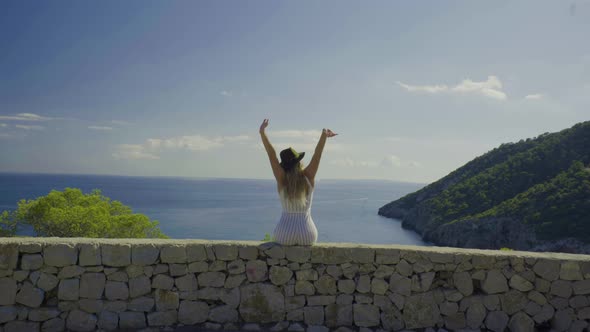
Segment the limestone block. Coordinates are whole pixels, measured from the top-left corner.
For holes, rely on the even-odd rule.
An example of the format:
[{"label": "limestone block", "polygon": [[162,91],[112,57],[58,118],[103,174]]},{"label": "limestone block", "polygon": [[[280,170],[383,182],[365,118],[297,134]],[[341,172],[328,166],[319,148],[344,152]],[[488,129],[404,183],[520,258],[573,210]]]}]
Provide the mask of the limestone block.
[{"label": "limestone block", "polygon": [[351,326],[353,321],[353,304],[330,304],[325,307],[325,325],[329,327],[346,326]]},{"label": "limestone block", "polygon": [[431,286],[435,276],[435,272],[425,272],[427,273],[422,273],[413,275],[411,279],[412,283],[412,291],[415,292],[424,292],[429,290]]},{"label": "limestone block", "polygon": [[129,297],[129,289],[127,284],[123,282],[113,281],[107,281],[105,288],[105,297],[109,300],[127,300]]},{"label": "limestone block", "polygon": [[98,321],[97,324],[100,329],[106,330],[108,331],[117,329],[119,322],[119,316],[117,313],[109,311],[102,311],[99,315]]},{"label": "limestone block", "polygon": [[106,276],[102,273],[86,273],[81,276],[80,282],[80,297],[85,298],[97,299],[101,299],[105,288],[106,282]]},{"label": "limestone block", "polygon": [[454,314],[458,312],[458,307],[457,303],[453,302],[444,302],[439,305],[439,307],[440,313],[445,316],[449,316]]},{"label": "limestone block", "polygon": [[99,244],[95,243],[86,243],[78,245],[80,249],[79,260],[79,265],[84,266],[93,266],[102,265],[101,251]]},{"label": "limestone block", "polygon": [[21,269],[26,270],[35,270],[40,269],[43,265],[43,257],[39,254],[26,254],[22,256],[21,263]]},{"label": "limestone block", "polygon": [[554,315],[555,311],[553,307],[549,304],[546,304],[541,307],[541,311],[533,316],[533,320],[538,324],[540,324],[550,320]]},{"label": "limestone block", "polygon": [[586,280],[573,282],[572,287],[574,294],[579,295],[585,295],[590,294],[590,278]]},{"label": "limestone block", "polygon": [[44,332],[60,332],[65,330],[65,320],[61,318],[57,317],[46,321],[42,323],[41,330]]},{"label": "limestone block", "polygon": [[323,306],[307,306],[303,308],[304,312],[304,320],[305,324],[310,325],[319,325],[323,324],[324,320],[324,310]]},{"label": "limestone block", "polygon": [[510,280],[509,284],[511,288],[524,292],[526,292],[530,291],[534,289],[534,285],[529,281],[521,276],[517,274],[514,274],[510,279]]},{"label": "limestone block", "polygon": [[205,322],[209,315],[209,307],[206,302],[196,301],[182,301],[179,308],[178,313],[178,321],[183,324],[188,325],[192,325]]},{"label": "limestone block", "polygon": [[162,246],[160,250],[160,259],[162,263],[187,263],[187,257],[186,246],[180,245],[167,244]]},{"label": "limestone block", "polygon": [[458,330],[463,329],[466,327],[466,323],[465,314],[462,312],[458,312],[452,315],[444,317],[444,325],[447,329],[452,330]]},{"label": "limestone block", "polygon": [[344,279],[340,280],[338,280],[338,291],[341,293],[350,294],[354,293],[354,292],[356,288],[356,284],[354,280]]},{"label": "limestone block", "polygon": [[389,292],[386,293],[388,297],[392,302],[399,310],[403,310],[405,303],[405,298],[403,295],[395,293]]},{"label": "limestone block", "polygon": [[257,283],[255,284],[249,284],[240,287],[240,304],[239,309],[241,317],[247,322],[268,323],[283,320],[285,313],[285,302],[281,289],[274,285]]},{"label": "limestone block", "polygon": [[571,296],[572,292],[572,284],[570,281],[560,280],[556,280],[551,283],[551,286],[550,293],[557,296],[564,298],[568,298]]},{"label": "limestone block", "polygon": [[169,271],[170,276],[174,277],[186,275],[188,272],[187,265],[185,264],[169,264]]},{"label": "limestone block", "polygon": [[204,261],[207,259],[207,255],[205,250],[205,246],[202,244],[187,244],[185,248],[186,248],[187,262],[191,263],[194,262],[200,261]]},{"label": "limestone block", "polygon": [[240,292],[239,288],[236,288],[228,290],[223,290],[220,295],[220,297],[221,301],[228,305],[232,307],[237,308],[240,303]]},{"label": "limestone block", "polygon": [[406,260],[402,259],[396,266],[396,272],[403,276],[407,276],[405,277],[411,276],[413,272],[413,268],[412,267]]},{"label": "limestone block", "polygon": [[4,326],[4,332],[12,332],[33,331],[39,331],[40,327],[40,323],[36,322],[18,321],[13,321],[6,323]]},{"label": "limestone block", "polygon": [[204,261],[200,261],[198,262],[194,262],[189,264],[188,267],[188,271],[191,273],[196,273],[207,272],[208,270],[208,263]]},{"label": "limestone block", "polygon": [[209,310],[209,315],[207,320],[220,323],[238,322],[238,310],[235,308],[228,305],[220,305],[222,306],[217,306]]},{"label": "limestone block", "polygon": [[553,296],[549,301],[549,302],[556,310],[560,310],[568,307],[569,305],[568,299],[556,296]]},{"label": "limestone block", "polygon": [[284,259],[285,257],[285,252],[284,247],[280,246],[273,246],[273,247],[268,250],[267,250],[264,252],[268,257],[276,259]]},{"label": "limestone block", "polygon": [[151,287],[157,289],[171,290],[173,287],[174,283],[174,279],[166,275],[160,274],[159,274],[152,278],[152,283]]},{"label": "limestone block", "polygon": [[126,266],[131,264],[131,245],[129,244],[120,243],[120,244],[101,244],[102,264],[108,266],[117,267],[121,267]]},{"label": "limestone block", "polygon": [[141,329],[146,327],[146,318],[144,312],[120,312],[119,315],[119,327],[122,329]]},{"label": "limestone block", "polygon": [[542,259],[538,259],[533,267],[533,271],[539,276],[545,280],[552,281],[556,280],[559,276],[561,268],[560,262],[556,260]]},{"label": "limestone block", "polygon": [[258,249],[255,247],[239,247],[239,257],[242,259],[250,260],[254,260],[258,258]]},{"label": "limestone block", "polygon": [[104,302],[102,300],[92,299],[80,299],[78,302],[78,308],[82,310],[89,313],[98,313],[102,311],[104,306]]},{"label": "limestone block", "polygon": [[527,295],[528,299],[540,305],[543,305],[547,303],[547,300],[545,296],[538,292],[534,290],[531,290]]},{"label": "limestone block", "polygon": [[[290,269],[286,267],[276,266],[272,266],[269,271],[269,277],[271,282],[276,285],[283,285],[287,283],[291,278],[293,274],[293,273]],[[296,271],[299,272],[301,271]]]},{"label": "limestone block", "polygon": [[367,304],[354,304],[353,307],[354,325],[364,327],[376,326],[380,324],[380,318],[379,307],[375,305]]},{"label": "limestone block", "polygon": [[220,272],[205,272],[198,275],[198,284],[203,287],[223,287],[225,280],[226,277],[224,273]]},{"label": "limestone block", "polygon": [[499,295],[502,309],[502,311],[506,312],[508,315],[512,315],[517,312],[522,310],[527,306],[528,300],[525,294],[519,291],[515,290],[511,290],[503,294]]},{"label": "limestone block", "polygon": [[403,315],[403,319],[407,329],[414,329],[434,326],[439,320],[440,316],[440,312],[436,303],[432,292],[428,292],[410,296],[406,298]]},{"label": "limestone block", "polygon": [[341,264],[349,262],[352,250],[350,248],[338,247],[321,247],[311,246],[311,263],[334,264]]},{"label": "limestone block", "polygon": [[509,316],[505,313],[501,311],[492,311],[487,314],[485,322],[486,327],[490,330],[497,332],[503,332],[506,328],[509,320]]},{"label": "limestone block", "polygon": [[316,270],[310,269],[306,269],[304,270],[300,270],[296,271],[296,279],[299,280],[307,280],[309,281],[318,280],[318,274]]},{"label": "limestone block", "polygon": [[355,248],[349,252],[350,257],[350,261],[357,263],[371,263],[375,262],[375,249],[367,248]]},{"label": "limestone block", "polygon": [[373,276],[377,278],[388,278],[395,272],[395,268],[391,266],[385,265],[379,265],[379,266],[374,273]]},{"label": "limestone block", "polygon": [[485,279],[482,281],[481,286],[482,290],[487,294],[492,294],[503,293],[508,291],[508,286],[506,278],[501,271],[495,269],[488,271]]},{"label": "limestone block", "polygon": [[299,308],[303,308],[304,307],[306,303],[306,299],[304,295],[301,295],[297,296],[289,296],[285,297],[285,310],[288,311],[292,311]]},{"label": "limestone block", "polygon": [[77,265],[72,265],[70,266],[66,266],[60,269],[58,276],[59,279],[66,279],[73,278],[79,276],[85,272],[84,268]]},{"label": "limestone block", "polygon": [[474,329],[480,329],[481,326],[487,314],[487,311],[485,307],[482,303],[473,303],[468,307],[466,314],[466,322],[468,327]]},{"label": "limestone block", "polygon": [[481,269],[488,270],[493,268],[496,261],[495,257],[494,256],[482,255],[473,255],[471,259],[472,264],[475,269]]},{"label": "limestone block", "polygon": [[559,278],[563,280],[583,280],[584,278],[581,273],[580,266],[578,262],[566,261],[561,263],[560,274]]},{"label": "limestone block", "polygon": [[16,281],[10,278],[0,278],[0,305],[10,305],[15,304],[16,295],[17,289],[17,285]]},{"label": "limestone block", "polygon": [[538,304],[532,301],[529,301],[524,310],[528,315],[532,317],[541,311],[541,306]]},{"label": "limestone block", "polygon": [[462,293],[465,296],[470,296],[473,292],[473,281],[469,272],[457,272],[453,274],[453,282],[458,291]]},{"label": "limestone block", "polygon": [[78,331],[93,331],[96,329],[96,325],[98,321],[96,315],[91,314],[84,312],[80,310],[73,310],[68,314],[67,318],[66,325],[69,330]]},{"label": "limestone block", "polygon": [[371,292],[375,294],[381,295],[385,294],[389,287],[389,283],[382,279],[378,278],[373,278],[371,281]]},{"label": "limestone block", "polygon": [[395,273],[391,275],[389,285],[389,289],[394,293],[400,294],[405,296],[409,296],[411,293],[411,279],[408,278],[401,275],[397,273]]},{"label": "limestone block", "polygon": [[399,262],[400,258],[400,251],[397,249],[381,249],[377,248],[379,249],[375,249],[375,262],[378,264],[396,264]]},{"label": "limestone block", "polygon": [[18,312],[18,311],[17,307],[13,306],[1,306],[0,309],[0,324],[4,323],[9,321],[16,320]]},{"label": "limestone block", "polygon": [[320,294],[328,294],[333,295],[337,294],[337,289],[336,280],[332,277],[328,275],[322,275],[318,280],[314,282],[314,284],[316,291]]},{"label": "limestone block", "polygon": [[110,311],[119,313],[127,310],[127,302],[118,300],[116,301],[104,301],[104,307],[103,307],[105,311]]},{"label": "limestone block", "polygon": [[245,265],[243,260],[239,259],[232,261],[227,264],[227,269],[230,275],[231,274],[240,274],[245,272]]},{"label": "limestone block", "polygon": [[178,315],[177,310],[170,310],[166,311],[160,311],[152,312],[147,315],[148,325],[151,326],[171,326],[177,323]]},{"label": "limestone block", "polygon": [[127,273],[123,271],[116,271],[107,275],[107,280],[114,281],[124,282],[128,282],[129,278]]},{"label": "limestone block", "polygon": [[584,296],[578,295],[579,296],[575,296],[569,299],[569,305],[573,308],[579,308],[586,307],[590,307],[590,299]]},{"label": "limestone block", "polygon": [[[151,281],[147,276],[143,275],[129,280],[129,295],[132,299],[143,295],[151,293]],[[193,277],[194,279],[194,274]]]},{"label": "limestone block", "polygon": [[221,288],[209,287],[204,287],[206,288],[199,289],[197,292],[197,297],[198,299],[207,300],[220,300],[225,290],[225,289]]},{"label": "limestone block", "polygon": [[131,260],[133,264],[143,266],[155,264],[160,254],[159,248],[152,244],[134,244],[131,249]]},{"label": "limestone block", "polygon": [[224,288],[232,288],[239,287],[246,279],[246,275],[244,274],[239,274],[237,275],[231,275],[226,278],[226,280],[224,284]]},{"label": "limestone block", "polygon": [[583,308],[578,310],[578,315],[576,316],[580,319],[585,320],[590,320],[590,307],[587,306]]},{"label": "limestone block", "polygon": [[8,244],[0,244],[0,270],[12,270],[17,268],[17,266],[19,255],[19,251],[18,244],[14,243]]},{"label": "limestone block", "polygon": [[266,262],[259,260],[254,260],[252,261],[248,261],[246,265],[246,276],[250,282],[258,282],[265,281],[267,278],[268,268]]},{"label": "limestone block", "polygon": [[197,290],[198,286],[197,279],[193,273],[175,279],[175,284],[179,291],[190,291]]},{"label": "limestone block", "polygon": [[219,260],[226,261],[230,261],[234,260],[238,258],[238,250],[239,250],[237,246],[228,244],[217,244],[212,246],[215,253],[216,258]]},{"label": "limestone block", "polygon": [[214,261],[209,264],[208,271],[214,272],[221,271],[225,271],[227,268],[227,262],[225,261],[218,260]]},{"label": "limestone block", "polygon": [[135,278],[145,274],[144,273],[146,267],[138,265],[130,265],[126,267],[125,270],[128,276],[128,278]]},{"label": "limestone block", "polygon": [[21,287],[19,291],[16,296],[16,302],[25,305],[29,307],[36,308],[40,306],[44,299],[44,295],[45,295],[44,291],[40,289],[35,287],[29,282],[25,282]]},{"label": "limestone block", "polygon": [[154,292],[155,296],[156,310],[159,311],[176,310],[179,306],[179,293],[166,290],[159,289]]},{"label": "limestone block", "polygon": [[307,296],[307,304],[310,306],[323,306],[336,303],[336,296],[332,295],[321,295],[317,296]]},{"label": "limestone block", "polygon": [[534,322],[526,313],[522,312],[518,312],[512,316],[508,324],[508,328],[512,331],[517,332],[523,332],[527,331],[534,332]]},{"label": "limestone block", "polygon": [[77,248],[72,244],[67,244],[49,244],[44,247],[43,252],[44,264],[50,266],[62,267],[77,264],[78,256]]},{"label": "limestone block", "polygon": [[19,251],[22,253],[40,253],[42,250],[42,244],[40,243],[30,242],[32,243],[21,243],[19,246]]},{"label": "limestone block", "polygon": [[142,296],[143,297],[138,297],[131,300],[129,302],[127,306],[127,309],[131,311],[144,312],[150,312],[153,308],[155,304],[155,300],[153,298]]}]

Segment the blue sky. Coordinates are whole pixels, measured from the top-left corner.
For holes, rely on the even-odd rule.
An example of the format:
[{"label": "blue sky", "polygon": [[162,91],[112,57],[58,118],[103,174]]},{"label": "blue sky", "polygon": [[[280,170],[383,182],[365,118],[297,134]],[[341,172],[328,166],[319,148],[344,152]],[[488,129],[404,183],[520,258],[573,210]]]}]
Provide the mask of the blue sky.
[{"label": "blue sky", "polygon": [[7,1],[0,3],[0,155],[0,171],[19,172],[116,174],[125,175],[204,177],[272,178],[272,174],[257,131],[263,118],[270,118],[268,134],[277,151],[290,146],[308,153],[309,160],[322,128],[329,128],[340,134],[328,141],[317,178],[384,179],[415,182],[431,182],[502,143],[567,128],[590,117],[590,1],[504,1],[484,2],[462,1],[110,1]]}]

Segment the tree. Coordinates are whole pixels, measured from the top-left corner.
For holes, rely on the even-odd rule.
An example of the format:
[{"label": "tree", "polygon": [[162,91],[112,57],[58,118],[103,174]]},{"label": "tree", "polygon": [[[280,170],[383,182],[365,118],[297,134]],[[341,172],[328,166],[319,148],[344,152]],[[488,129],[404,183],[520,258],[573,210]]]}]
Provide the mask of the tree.
[{"label": "tree", "polygon": [[17,226],[22,225],[31,225],[38,236],[109,238],[168,238],[160,230],[157,221],[151,221],[145,214],[133,213],[131,208],[102,195],[100,190],[96,189],[88,194],[83,194],[81,190],[76,188],[67,188],[63,191],[52,190],[48,195],[32,200],[22,200],[18,202],[18,208],[11,212],[5,211],[0,216],[0,236],[15,235]]}]

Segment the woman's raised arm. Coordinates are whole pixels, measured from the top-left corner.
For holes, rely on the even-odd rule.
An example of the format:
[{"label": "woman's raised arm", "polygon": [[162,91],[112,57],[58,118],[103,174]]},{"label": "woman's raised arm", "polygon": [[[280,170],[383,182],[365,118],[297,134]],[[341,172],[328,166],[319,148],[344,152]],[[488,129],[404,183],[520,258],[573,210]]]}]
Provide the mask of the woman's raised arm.
[{"label": "woman's raised arm", "polygon": [[315,149],[314,154],[309,164],[304,171],[305,175],[309,178],[313,186],[314,184],[315,176],[318,170],[322,153],[326,142],[326,138],[338,135],[334,133],[329,129],[323,129],[319,140]]},{"label": "woman's raised arm", "polygon": [[284,171],[280,165],[275,150],[269,140],[265,133],[265,129],[268,125],[268,119],[264,119],[259,131],[261,136],[262,141],[268,155],[273,173],[277,183],[281,183],[284,176]]}]

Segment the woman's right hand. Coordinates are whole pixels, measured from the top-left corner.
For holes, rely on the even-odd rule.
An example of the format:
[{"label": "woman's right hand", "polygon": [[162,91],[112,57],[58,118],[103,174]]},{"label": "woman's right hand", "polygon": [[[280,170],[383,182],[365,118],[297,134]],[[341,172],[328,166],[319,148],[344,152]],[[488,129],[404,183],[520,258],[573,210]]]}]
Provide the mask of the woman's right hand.
[{"label": "woman's right hand", "polygon": [[330,129],[325,128],[324,127],[323,132],[328,138],[336,136],[337,134],[331,131]]},{"label": "woman's right hand", "polygon": [[269,121],[268,119],[264,119],[261,125],[260,126],[259,132],[262,133],[263,133],[265,129],[268,125]]}]

